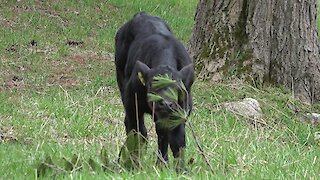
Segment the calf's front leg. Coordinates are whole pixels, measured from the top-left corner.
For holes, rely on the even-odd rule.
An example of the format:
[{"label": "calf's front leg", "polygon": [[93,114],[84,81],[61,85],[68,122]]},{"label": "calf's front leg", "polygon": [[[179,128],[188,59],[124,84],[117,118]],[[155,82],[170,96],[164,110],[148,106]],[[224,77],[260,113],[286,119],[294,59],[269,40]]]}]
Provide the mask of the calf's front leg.
[{"label": "calf's front leg", "polygon": [[176,168],[176,169],[179,173],[182,170],[184,170],[184,153],[186,145],[185,136],[185,124],[182,124],[180,125],[174,129],[168,132],[168,138],[171,150],[172,150],[174,158],[175,158],[174,160]]}]

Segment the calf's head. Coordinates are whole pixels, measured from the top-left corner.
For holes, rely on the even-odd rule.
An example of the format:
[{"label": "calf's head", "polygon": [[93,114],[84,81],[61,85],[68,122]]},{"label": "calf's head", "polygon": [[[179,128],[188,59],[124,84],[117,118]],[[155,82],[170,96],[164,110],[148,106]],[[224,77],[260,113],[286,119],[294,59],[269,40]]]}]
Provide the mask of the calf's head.
[{"label": "calf's head", "polygon": [[179,71],[169,66],[158,66],[154,68],[150,68],[145,64],[137,60],[138,77],[140,81],[145,87],[147,91],[147,98],[148,104],[158,118],[163,119],[173,115],[173,114],[182,110],[185,111],[184,107],[186,103],[189,103],[188,93],[193,82],[194,75],[193,64],[184,67]]}]

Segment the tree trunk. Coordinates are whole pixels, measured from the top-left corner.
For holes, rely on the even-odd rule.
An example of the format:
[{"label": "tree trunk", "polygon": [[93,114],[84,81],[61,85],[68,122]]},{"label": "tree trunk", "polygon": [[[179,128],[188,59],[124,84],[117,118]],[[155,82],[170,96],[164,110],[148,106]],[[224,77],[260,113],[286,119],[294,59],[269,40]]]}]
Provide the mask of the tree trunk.
[{"label": "tree trunk", "polygon": [[252,80],[256,83],[270,83],[282,85],[293,90],[295,96],[306,102],[313,103],[320,101],[320,68],[319,51],[316,21],[317,13],[317,0],[200,0],[198,4],[197,11],[195,17],[195,25],[192,37],[187,48],[195,62],[200,78],[209,79],[220,80],[227,76],[235,76]]}]

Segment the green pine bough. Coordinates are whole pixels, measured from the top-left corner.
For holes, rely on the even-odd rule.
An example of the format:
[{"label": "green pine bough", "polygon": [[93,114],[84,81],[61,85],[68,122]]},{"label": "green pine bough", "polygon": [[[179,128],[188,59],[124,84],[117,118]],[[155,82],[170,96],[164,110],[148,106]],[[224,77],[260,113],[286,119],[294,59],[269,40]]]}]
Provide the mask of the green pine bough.
[{"label": "green pine bough", "polygon": [[171,79],[168,74],[164,74],[166,75],[159,75],[154,77],[151,85],[153,89],[159,89],[167,87],[172,85],[176,83],[176,80]]},{"label": "green pine bough", "polygon": [[179,95],[177,91],[170,87],[171,86],[177,83],[177,81],[170,78],[169,75],[165,74],[166,75],[161,75],[154,77],[151,87],[156,90],[165,88],[164,97],[161,96],[153,92],[148,93],[147,98],[148,96],[148,102],[158,102],[163,100],[167,98],[176,103],[176,107],[178,107],[179,108],[173,110],[173,113],[169,115],[170,116],[166,119],[160,119],[156,122],[163,128],[165,128],[171,130],[184,123],[187,121],[187,113],[178,103],[179,98],[183,100],[186,94],[188,94],[187,90],[182,81],[178,82],[179,91],[182,92],[179,97]]}]

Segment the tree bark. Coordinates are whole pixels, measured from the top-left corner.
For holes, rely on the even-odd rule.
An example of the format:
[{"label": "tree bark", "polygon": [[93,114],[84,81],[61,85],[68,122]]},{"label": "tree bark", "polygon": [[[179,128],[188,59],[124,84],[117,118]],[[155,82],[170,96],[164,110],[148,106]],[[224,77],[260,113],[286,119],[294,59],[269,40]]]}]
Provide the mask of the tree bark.
[{"label": "tree bark", "polygon": [[200,78],[207,79],[221,80],[226,77],[235,76],[259,83],[270,83],[284,86],[292,90],[295,96],[304,101],[310,103],[315,103],[320,101],[320,61],[317,31],[317,0],[200,0],[198,4],[197,11],[195,17],[195,25],[192,37],[189,42],[188,49],[192,58],[194,59],[198,73]]}]

